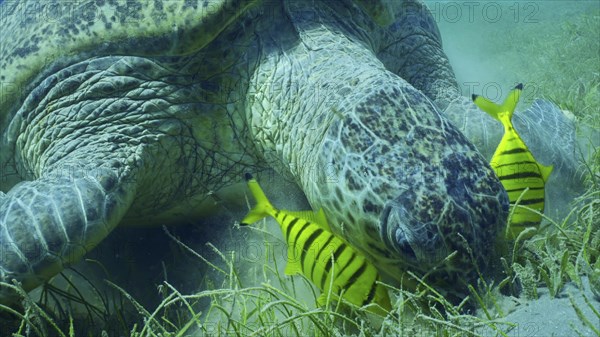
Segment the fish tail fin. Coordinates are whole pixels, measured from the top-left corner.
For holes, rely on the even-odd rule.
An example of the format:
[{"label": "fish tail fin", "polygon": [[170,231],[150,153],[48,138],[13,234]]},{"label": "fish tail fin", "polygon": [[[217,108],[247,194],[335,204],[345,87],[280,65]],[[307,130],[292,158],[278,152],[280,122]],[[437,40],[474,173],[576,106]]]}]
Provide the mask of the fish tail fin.
[{"label": "fish tail fin", "polygon": [[248,186],[250,190],[257,202],[256,206],[249,211],[249,212],[240,223],[241,226],[246,226],[256,222],[270,215],[274,209],[270,202],[264,193],[258,182],[254,179],[250,173],[246,173],[245,178],[247,182]]},{"label": "fish tail fin", "polygon": [[481,96],[474,94],[473,93],[472,98],[473,102],[481,109],[497,120],[502,121],[500,117],[501,114],[508,113],[509,121],[512,117],[512,115],[519,100],[521,92],[523,88],[523,84],[518,84],[509,94],[501,106]]},{"label": "fish tail fin", "polygon": [[501,107],[502,112],[504,112],[508,113],[508,117],[510,121],[520,97],[521,92],[523,88],[523,84],[519,83],[518,85],[513,88],[503,103]]},{"label": "fish tail fin", "polygon": [[487,113],[492,117],[497,120],[500,121],[499,114],[501,111],[501,106],[493,102],[482,96],[477,95],[473,93],[472,98],[473,102],[482,110]]}]

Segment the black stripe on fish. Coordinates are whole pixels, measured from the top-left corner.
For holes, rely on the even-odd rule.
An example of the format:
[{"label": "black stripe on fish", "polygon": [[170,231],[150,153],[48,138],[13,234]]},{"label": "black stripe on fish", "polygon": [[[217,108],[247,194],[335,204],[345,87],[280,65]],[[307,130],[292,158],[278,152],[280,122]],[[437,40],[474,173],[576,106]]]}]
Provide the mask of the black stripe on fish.
[{"label": "black stripe on fish", "polygon": [[361,265],[353,274],[348,280],[345,286],[341,288],[345,288],[355,283],[358,279],[365,271],[367,267],[367,265],[364,259]]},{"label": "black stripe on fish", "polygon": [[297,248],[296,245],[304,230],[310,226],[311,224],[311,223],[306,221],[302,226],[294,240],[289,242],[293,244],[294,248]]},{"label": "black stripe on fish", "polygon": [[539,203],[543,203],[544,202],[544,198],[535,198],[537,199],[532,199],[526,200],[528,199],[522,199],[519,203],[519,205],[530,205]]},{"label": "black stripe on fish", "polygon": [[[304,265],[307,251],[309,250],[312,244],[317,237],[323,233],[323,231],[321,228],[317,228],[306,240],[302,249],[301,255],[301,259],[300,262],[303,269]],[[316,263],[316,258],[313,262],[313,268]]]},{"label": "black stripe on fish", "polygon": [[[332,266],[332,262],[330,258],[329,257],[326,265],[325,265],[323,278],[321,280],[321,289],[324,289],[325,282],[328,277],[329,272]],[[342,243],[340,245],[335,251],[333,255],[333,263],[335,263],[338,259],[338,258],[346,248],[346,244]]]},{"label": "black stripe on fish", "polygon": [[516,148],[514,149],[513,149],[501,152],[499,155],[508,155],[512,154],[528,152],[528,150],[524,148]]},{"label": "black stripe on fish", "polygon": [[363,302],[363,306],[372,302],[375,296],[377,285],[376,281],[378,279],[374,280],[369,291],[367,298]]},{"label": "black stripe on fish", "polygon": [[502,176],[497,177],[501,180],[510,180],[526,178],[541,178],[541,176],[539,172],[518,172],[520,173],[516,173]]},{"label": "black stripe on fish", "polygon": [[290,242],[290,240],[289,240],[291,233],[291,231],[293,227],[297,222],[299,219],[297,218],[295,218],[291,220],[289,224],[287,224],[286,235],[286,240],[289,244]]},{"label": "black stripe on fish", "polygon": [[513,165],[531,164],[538,164],[534,161],[520,161],[518,162],[514,162],[498,165],[494,167],[497,169],[501,167]]},{"label": "black stripe on fish", "polygon": [[[317,254],[315,260],[315,262],[312,267],[310,275],[310,279],[314,281],[315,280],[314,275],[315,266],[317,265],[317,261],[320,261],[320,257],[322,252],[326,249],[331,241],[334,237],[331,233],[325,232],[323,233],[329,235],[328,239],[325,242],[322,247]],[[324,261],[327,263],[330,261]]]},{"label": "black stripe on fish", "polygon": [[[520,191],[524,191],[526,187],[522,187],[524,188],[518,188],[507,190],[505,191],[508,193]],[[542,190],[544,189],[543,185],[542,187],[529,187],[529,191]]]},{"label": "black stripe on fish", "polygon": [[537,227],[539,226],[539,222],[525,221],[524,222],[512,223],[511,224],[511,228],[514,227]]},{"label": "black stripe on fish", "polygon": [[354,261],[354,260],[356,257],[356,253],[353,251],[351,251],[351,255],[352,254],[348,262],[343,266],[341,266],[341,268],[337,275],[338,275],[338,277],[342,275],[343,273],[347,268],[347,267],[351,266]]}]

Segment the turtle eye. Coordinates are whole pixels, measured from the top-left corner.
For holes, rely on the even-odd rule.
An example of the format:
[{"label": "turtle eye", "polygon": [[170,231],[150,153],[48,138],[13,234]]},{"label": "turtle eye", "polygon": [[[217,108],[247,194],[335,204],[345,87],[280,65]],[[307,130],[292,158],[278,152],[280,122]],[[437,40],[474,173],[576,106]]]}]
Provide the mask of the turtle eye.
[{"label": "turtle eye", "polygon": [[402,228],[398,228],[396,231],[395,236],[395,243],[398,250],[405,256],[409,257],[413,259],[416,259],[416,254],[412,247],[411,246],[409,241],[404,230]]},{"label": "turtle eye", "polygon": [[381,219],[381,223],[382,235],[387,242],[389,246],[407,258],[416,260],[416,254],[410,243],[410,238],[404,228],[404,222],[406,218],[406,213],[403,207],[398,205],[393,202],[389,202],[384,208]]}]

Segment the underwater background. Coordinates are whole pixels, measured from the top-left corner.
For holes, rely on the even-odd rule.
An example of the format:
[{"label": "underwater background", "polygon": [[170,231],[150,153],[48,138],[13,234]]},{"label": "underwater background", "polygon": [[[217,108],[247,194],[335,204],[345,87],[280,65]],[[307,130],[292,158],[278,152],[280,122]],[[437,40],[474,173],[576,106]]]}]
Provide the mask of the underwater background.
[{"label": "underwater background", "polygon": [[[119,228],[80,263],[54,279],[50,286],[33,292],[32,297],[42,296],[39,309],[29,309],[28,321],[39,328],[29,332],[19,322],[3,325],[0,334],[59,336],[331,336],[346,335],[369,336],[596,336],[600,335],[600,158],[598,154],[600,123],[600,1],[425,1],[436,18],[446,51],[465,97],[477,93],[499,102],[516,83],[525,83],[525,90],[516,112],[527,109],[536,98],[544,98],[572,115],[588,134],[590,142],[584,143],[587,161],[585,194],[573,201],[570,195],[551,201],[550,212],[557,210],[546,222],[546,230],[525,242],[517,243],[506,263],[506,284],[474,284],[473,297],[479,310],[464,310],[432,292],[426,295],[394,290],[398,317],[380,321],[361,312],[338,312],[335,308],[319,309],[314,302],[318,294],[305,278],[283,276],[286,250],[277,224],[271,219],[252,229],[235,226],[248,210],[248,199],[229,204],[215,199],[215,212],[192,223],[165,228]],[[310,207],[298,188],[272,171],[261,175],[261,184],[275,205],[283,209],[304,210]],[[434,304],[429,312],[420,311],[415,303],[424,299]]]}]

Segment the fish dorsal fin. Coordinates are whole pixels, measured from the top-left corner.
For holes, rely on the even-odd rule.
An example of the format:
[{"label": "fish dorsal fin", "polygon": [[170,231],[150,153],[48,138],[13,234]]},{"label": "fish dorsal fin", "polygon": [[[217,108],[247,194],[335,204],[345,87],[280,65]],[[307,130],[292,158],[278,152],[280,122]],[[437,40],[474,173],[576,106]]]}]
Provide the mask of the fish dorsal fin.
[{"label": "fish dorsal fin", "polygon": [[539,168],[544,182],[548,182],[547,181],[553,169],[553,165],[547,166],[542,165],[538,163]]},{"label": "fish dorsal fin", "polygon": [[321,208],[318,212],[314,212],[310,210],[304,211],[284,211],[288,214],[305,220],[315,224],[321,228],[331,232],[324,210]]},{"label": "fish dorsal fin", "polygon": [[316,223],[317,223],[324,229],[331,232],[331,230],[328,224],[328,221],[324,211],[323,208],[320,208],[318,212],[314,213],[315,215]]}]

